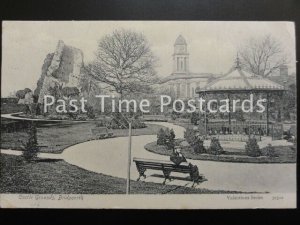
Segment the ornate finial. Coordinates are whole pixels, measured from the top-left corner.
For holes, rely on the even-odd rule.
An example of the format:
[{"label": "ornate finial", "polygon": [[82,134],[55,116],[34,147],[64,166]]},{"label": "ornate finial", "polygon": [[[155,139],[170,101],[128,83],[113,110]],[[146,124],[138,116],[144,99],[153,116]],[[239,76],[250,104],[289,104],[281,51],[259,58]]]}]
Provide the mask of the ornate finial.
[{"label": "ornate finial", "polygon": [[236,68],[240,69],[241,68],[240,63],[240,61],[239,56],[237,51],[236,64]]}]

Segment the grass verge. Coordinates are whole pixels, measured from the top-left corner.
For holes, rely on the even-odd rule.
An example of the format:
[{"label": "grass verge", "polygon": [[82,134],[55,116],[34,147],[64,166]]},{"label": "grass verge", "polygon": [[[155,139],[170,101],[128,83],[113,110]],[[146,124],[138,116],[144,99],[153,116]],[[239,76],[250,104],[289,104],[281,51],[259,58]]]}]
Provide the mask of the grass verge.
[{"label": "grass verge", "polygon": [[[91,132],[91,129],[96,127],[96,124],[92,122],[76,123],[66,123],[60,122],[51,124],[47,123],[45,124],[41,123],[37,123],[37,136],[38,144],[40,148],[40,152],[49,153],[60,153],[66,148],[70,146],[91,140],[95,140],[99,138]],[[24,130],[19,130],[15,132],[11,132],[1,131],[1,149],[5,149],[22,150],[22,144],[27,142],[28,136],[27,132]],[[147,124],[147,128],[135,129],[132,130],[132,136],[145,135],[156,135],[159,129],[163,127],[159,125],[153,124]],[[120,137],[128,135],[128,129],[114,129],[113,132],[115,137]]]},{"label": "grass verge", "polygon": [[[62,160],[41,159],[38,161],[31,163],[24,162],[22,156],[15,156],[2,154],[0,155],[1,165],[0,163],[1,174],[0,193],[13,193],[50,194],[126,194],[126,180],[121,178],[117,178],[88,171],[69,164]],[[172,185],[165,185],[147,182],[141,182],[131,181],[131,194],[209,194],[232,193],[240,193],[242,192],[226,191],[214,191],[206,189],[184,187]]]}]

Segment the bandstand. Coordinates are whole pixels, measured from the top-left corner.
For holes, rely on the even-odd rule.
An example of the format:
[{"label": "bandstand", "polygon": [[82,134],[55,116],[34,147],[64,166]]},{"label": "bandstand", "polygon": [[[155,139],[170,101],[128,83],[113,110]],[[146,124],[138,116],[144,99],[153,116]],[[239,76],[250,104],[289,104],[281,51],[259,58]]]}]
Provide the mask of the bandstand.
[{"label": "bandstand", "polygon": [[[207,115],[207,110],[204,110],[204,124],[205,134],[207,138],[214,136],[218,136],[220,139],[229,140],[235,140],[246,141],[251,136],[255,137],[261,140],[261,136],[269,136],[273,139],[281,139],[283,134],[283,125],[280,123],[270,121],[270,101],[272,101],[271,95],[275,93],[281,97],[286,88],[279,84],[261,76],[253,74],[243,70],[240,65],[239,58],[237,57],[235,66],[225,75],[209,83],[202,88],[195,89],[197,94],[205,99],[212,95],[217,96],[221,95],[229,99],[229,107],[228,120],[208,120]],[[249,113],[248,118],[244,121],[237,121],[233,119],[231,114],[232,106],[231,102],[234,97],[241,95],[251,95],[262,97],[263,95],[267,101],[266,103],[265,118],[257,120],[258,119],[253,118],[253,113]]]}]

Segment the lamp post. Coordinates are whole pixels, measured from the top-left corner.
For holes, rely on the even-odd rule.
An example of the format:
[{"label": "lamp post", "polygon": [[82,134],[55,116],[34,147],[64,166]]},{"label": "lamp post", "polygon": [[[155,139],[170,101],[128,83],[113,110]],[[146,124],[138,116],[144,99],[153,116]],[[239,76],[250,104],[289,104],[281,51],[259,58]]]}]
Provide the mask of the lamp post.
[{"label": "lamp post", "polygon": [[130,175],[131,159],[131,143],[132,127],[131,129],[132,124],[130,120],[129,122],[129,131],[128,138],[129,136],[128,145],[128,156],[127,173],[127,181],[126,190],[126,194],[130,194]]},{"label": "lamp post", "polygon": [[129,126],[128,127],[129,131],[128,132],[128,153],[127,170],[127,176],[126,189],[126,193],[127,195],[130,194],[130,175],[131,159],[131,144],[132,128],[132,122],[129,118],[128,120],[120,111],[120,115],[127,121]]}]

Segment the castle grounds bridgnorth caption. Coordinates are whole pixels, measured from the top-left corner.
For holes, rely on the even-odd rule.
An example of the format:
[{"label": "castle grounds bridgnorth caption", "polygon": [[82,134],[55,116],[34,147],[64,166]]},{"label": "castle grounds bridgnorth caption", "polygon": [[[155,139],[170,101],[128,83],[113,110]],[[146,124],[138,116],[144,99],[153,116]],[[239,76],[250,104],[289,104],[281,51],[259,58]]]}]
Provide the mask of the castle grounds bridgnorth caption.
[{"label": "castle grounds bridgnorth caption", "polygon": [[[224,113],[235,112],[238,107],[245,113],[250,113],[254,112],[262,113],[265,111],[265,107],[263,104],[267,102],[267,100],[263,98],[258,99],[254,105],[253,94],[249,94],[249,99],[240,100],[242,99],[233,99],[231,104],[229,98],[220,100],[214,99],[207,100],[201,97],[198,99],[189,99],[187,102],[187,108],[185,102],[181,99],[175,99],[172,104],[172,100],[171,97],[167,95],[160,95],[160,110],[163,114],[165,107],[172,105],[173,111],[178,112],[185,112],[191,113],[196,112],[197,108],[202,112],[205,112],[205,106],[210,113],[215,113],[219,112]],[[111,101],[111,112],[129,112],[133,106],[133,112],[137,112],[138,108],[141,112],[146,113],[150,112],[149,108],[151,103],[148,99],[143,99],[138,102],[134,99],[128,100],[127,99],[119,100],[115,99],[115,96],[105,95],[95,95],[101,102],[101,112],[105,111],[105,101]],[[76,99],[57,99],[50,95],[44,95],[44,113],[48,113],[48,107],[54,105],[55,102],[58,103],[55,109],[57,113],[68,113],[66,112],[74,113],[78,112],[80,108],[82,113],[86,113],[85,104],[87,101],[83,96],[80,100]],[[220,106],[216,108],[212,105],[220,103]]]}]

